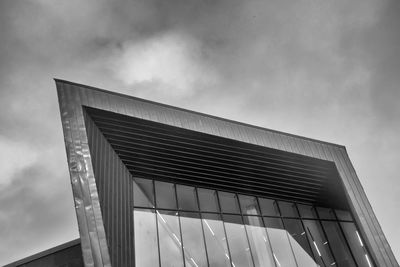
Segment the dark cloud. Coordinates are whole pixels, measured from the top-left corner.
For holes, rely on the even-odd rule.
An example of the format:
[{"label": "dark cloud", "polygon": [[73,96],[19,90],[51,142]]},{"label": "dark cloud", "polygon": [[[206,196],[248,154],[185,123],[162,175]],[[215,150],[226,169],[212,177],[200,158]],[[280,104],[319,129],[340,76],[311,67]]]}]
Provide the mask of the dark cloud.
[{"label": "dark cloud", "polygon": [[65,190],[70,186],[64,171],[56,173],[52,170],[53,166],[46,166],[45,161],[41,163],[33,165],[20,170],[12,177],[12,181],[9,185],[0,188],[0,218],[1,224],[0,235],[2,239],[0,246],[0,254],[2,259],[2,263],[13,260],[17,260],[24,256],[35,253],[48,248],[50,244],[56,245],[69,239],[76,235],[77,230],[72,198],[70,190]]},{"label": "dark cloud", "polygon": [[[73,238],[77,235],[67,171],[53,76],[147,98],[215,115],[347,145],[367,193],[394,250],[400,255],[400,243],[394,238],[400,234],[396,222],[400,217],[396,208],[400,203],[400,184],[396,181],[399,143],[397,136],[399,131],[399,77],[400,13],[398,1],[355,0],[350,2],[344,0],[325,2],[309,0],[293,1],[230,0],[112,1],[49,1],[45,0],[25,1],[6,0],[0,2],[0,142],[8,147],[19,145],[18,153],[37,151],[33,161],[27,165],[15,164],[16,170],[0,181],[0,211],[1,225],[6,225],[0,234],[2,241],[9,247],[0,247],[0,264]],[[45,163],[50,154],[52,163]],[[0,155],[5,160],[7,155]]]},{"label": "dark cloud", "polygon": [[400,43],[400,16],[400,3],[397,1],[389,1],[385,7],[377,24],[367,33],[364,44],[366,53],[368,53],[373,74],[373,91],[374,107],[376,111],[384,117],[390,118],[394,124],[400,116],[400,105],[397,104],[400,99],[399,75],[400,71],[400,55],[399,51]]}]

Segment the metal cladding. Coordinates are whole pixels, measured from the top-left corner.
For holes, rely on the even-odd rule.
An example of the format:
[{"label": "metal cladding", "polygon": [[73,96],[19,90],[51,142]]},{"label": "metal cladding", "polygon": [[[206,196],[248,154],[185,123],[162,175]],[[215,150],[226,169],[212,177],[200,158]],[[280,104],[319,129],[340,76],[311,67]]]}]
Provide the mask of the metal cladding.
[{"label": "metal cladding", "polygon": [[92,120],[85,112],[85,120],[89,143],[89,147],[93,155],[92,160],[93,167],[104,225],[110,255],[113,266],[134,266],[133,227],[133,211],[130,205],[133,198],[131,189],[132,187],[132,177],[129,171],[116,154]]},{"label": "metal cladding", "polygon": [[213,188],[291,201],[318,204],[338,208],[347,209],[345,194],[336,169],[332,162],[322,160],[254,145],[157,123],[90,108],[84,108],[91,118],[122,161],[134,176],[151,177],[177,183]]},{"label": "metal cladding", "polygon": [[182,183],[195,183],[205,186],[219,187],[234,191],[242,190],[257,195],[268,195],[300,202],[343,206],[348,204],[377,266],[399,266],[381,229],[348,156],[345,147],[236,122],[177,108],[66,81],[56,80],[66,148],[85,266],[134,266],[132,219],[131,175],[158,177],[165,180],[175,179]]}]

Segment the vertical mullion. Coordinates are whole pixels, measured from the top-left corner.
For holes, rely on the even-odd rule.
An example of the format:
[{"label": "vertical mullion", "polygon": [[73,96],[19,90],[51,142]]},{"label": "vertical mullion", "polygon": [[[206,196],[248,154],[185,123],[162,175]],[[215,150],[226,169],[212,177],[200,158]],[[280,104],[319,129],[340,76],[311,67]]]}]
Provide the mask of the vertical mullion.
[{"label": "vertical mullion", "polygon": [[[308,231],[309,235],[311,238],[314,243],[315,241],[311,232],[308,227],[307,229],[306,227],[306,231]],[[322,262],[324,265],[325,267],[326,265],[326,264],[322,256],[320,256],[320,258]]]},{"label": "vertical mullion", "polygon": [[178,211],[179,207],[178,204],[177,187],[175,183],[172,185],[174,186],[174,190],[176,203],[176,210],[175,210],[177,215],[179,228],[180,236],[181,247],[183,260],[183,266],[185,267],[186,265],[185,256],[184,247],[182,231],[181,226],[180,212]]},{"label": "vertical mullion", "polygon": [[240,214],[242,221],[243,226],[245,231],[246,238],[248,243],[248,246],[253,265],[255,267],[255,263],[251,247],[250,242],[244,220],[242,211],[241,206],[240,199],[239,201],[239,196],[235,193],[236,198],[238,205]]},{"label": "vertical mullion", "polygon": [[[299,215],[299,219],[303,228],[304,231],[306,231],[306,229],[303,222],[300,212],[298,208],[297,203],[295,203],[295,207],[298,215]],[[312,256],[314,260],[316,260],[313,253],[312,252],[312,247],[310,243],[308,236],[307,238],[307,233],[306,235],[306,239],[307,243],[309,246],[310,250],[313,255]],[[313,206],[312,206],[313,208],[315,207]]]},{"label": "vertical mullion", "polygon": [[[150,180],[152,181],[152,186],[154,198],[154,207],[156,220],[156,224],[157,240],[158,253],[159,263],[159,267],[161,267],[161,262],[160,245],[159,235],[158,222],[158,212],[156,202],[157,204],[157,199],[155,187],[155,182],[154,180]],[[135,266],[138,267],[140,266]]]},{"label": "vertical mullion", "polygon": [[205,236],[203,223],[202,218],[202,213],[200,211],[200,204],[198,195],[197,191],[197,187],[194,187],[195,191],[195,193],[197,201],[197,206],[200,216],[200,222],[202,231],[203,239],[204,246],[206,255],[207,262],[207,266],[211,265],[209,264],[208,253],[207,249],[206,240]]},{"label": "vertical mullion", "polygon": [[122,169],[119,163],[119,158],[117,154],[116,156],[115,162],[116,168],[116,178],[115,180],[117,184],[117,190],[118,194],[117,203],[117,214],[118,212],[117,218],[119,219],[119,223],[117,225],[117,246],[119,247],[118,252],[118,264],[120,264],[116,266],[122,266],[123,264],[123,241],[124,235],[122,231],[122,227],[125,222],[124,223],[124,218],[122,210],[122,202],[124,198],[124,194],[122,190],[122,184],[121,169]]},{"label": "vertical mullion", "polygon": [[116,155],[112,148],[113,147],[110,147],[110,151],[112,155],[111,167],[112,171],[112,176],[110,177],[113,187],[112,185],[113,190],[112,195],[112,217],[117,219],[118,221],[114,219],[112,220],[114,221],[112,229],[113,233],[113,244],[114,242],[113,251],[113,258],[115,262],[114,264],[118,266],[119,266],[119,260],[118,253],[119,255],[118,242],[118,226],[119,222],[118,213],[118,195],[117,197],[118,191],[117,192],[118,188],[117,176],[118,174],[116,166]]},{"label": "vertical mullion", "polygon": [[[127,247],[131,248],[132,246],[132,253],[128,260],[128,264],[130,262],[131,267],[132,266],[136,266],[135,261],[136,254],[135,247],[136,249],[135,238],[135,229],[134,225],[135,221],[134,210],[134,192],[133,188],[134,184],[134,179],[130,174],[129,178],[131,182],[131,186],[129,186],[130,194],[129,199],[129,203],[128,207],[132,217],[132,223],[128,224],[128,230],[130,234],[131,238],[129,239],[128,240],[129,246]],[[157,230],[157,225],[156,228]]]},{"label": "vertical mullion", "polygon": [[[338,218],[336,214],[336,212],[334,212],[334,215],[337,221],[336,222],[339,227],[341,233],[343,237],[348,248],[354,263],[355,263],[356,266],[359,266],[354,255],[350,246],[350,244],[349,244],[343,229]],[[354,219],[353,222],[354,224]]]},{"label": "vertical mullion", "polygon": [[[315,209],[316,211],[317,216],[318,220],[318,222],[317,222],[320,226],[326,239],[327,242],[328,240],[328,239],[324,228],[321,222],[321,217],[320,219],[319,213],[317,209]],[[333,259],[334,259],[335,263],[337,262],[337,261],[331,248],[330,243],[331,242],[328,242],[328,246]]]},{"label": "vertical mullion", "polygon": [[221,219],[223,228],[224,228],[225,239],[226,241],[226,246],[228,249],[229,258],[229,262],[230,262],[232,267],[234,267],[232,258],[231,251],[229,247],[228,236],[226,233],[226,231],[224,219],[222,212],[221,204],[219,200],[219,195],[217,190],[214,190],[216,194],[217,198],[219,211],[219,215]]},{"label": "vertical mullion", "polygon": [[114,263],[113,248],[115,246],[114,242],[112,222],[113,213],[112,213],[114,209],[112,207],[113,204],[112,199],[113,189],[112,178],[112,167],[109,165],[112,165],[112,154],[110,148],[107,144],[104,137],[103,138],[103,143],[107,151],[107,155],[106,168],[107,176],[104,177],[104,179],[107,179],[107,187],[104,189],[108,192],[105,193],[108,195],[107,200],[107,210],[108,208],[107,217],[107,226],[109,231],[108,232],[110,243],[110,256],[111,264],[113,264]]},{"label": "vertical mullion", "polygon": [[218,204],[219,212],[225,236],[226,243],[228,251],[229,259],[229,260],[231,267],[234,267],[231,254],[230,251],[228,239],[226,231],[225,224],[223,216],[220,202],[219,197],[218,191],[216,190],[213,191],[217,194],[216,195]]},{"label": "vertical mullion", "polygon": [[[260,220],[263,227],[264,227],[266,235],[268,242],[270,252],[271,250],[272,256],[274,256],[274,252],[272,248],[272,245],[270,240],[268,231],[266,226],[265,225],[264,221],[262,217],[261,206],[260,206],[258,197],[256,197],[256,201],[260,211],[261,220]],[[275,259],[273,259],[273,260],[275,267],[277,267]]]},{"label": "vertical mullion", "polygon": [[293,256],[296,266],[298,266],[299,267],[292,245],[288,235],[288,231],[287,233],[285,226],[283,222],[283,218],[279,204],[275,199],[274,201],[276,202],[280,217],[279,218],[281,221],[282,225],[285,230],[287,239]]}]

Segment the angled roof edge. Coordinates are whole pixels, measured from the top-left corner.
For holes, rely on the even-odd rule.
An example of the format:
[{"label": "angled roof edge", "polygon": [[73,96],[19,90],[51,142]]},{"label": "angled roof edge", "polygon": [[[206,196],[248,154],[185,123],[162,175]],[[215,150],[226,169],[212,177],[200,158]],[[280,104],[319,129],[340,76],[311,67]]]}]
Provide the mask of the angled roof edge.
[{"label": "angled roof edge", "polygon": [[266,128],[246,123],[228,119],[208,114],[191,110],[170,105],[141,98],[133,96],[115,92],[104,89],[65,80],[56,78],[54,78],[55,82],[59,82],[85,88],[92,90],[98,91],[104,93],[118,96],[122,97],[129,98],[148,103],[161,106],[168,108],[182,111],[202,116],[224,121],[231,123],[240,125],[245,126],[250,128],[254,128],[275,133],[289,136],[315,142],[337,147],[343,149],[347,152],[346,147],[343,145],[338,144],[320,140],[316,139],[310,138],[303,136]]},{"label": "angled roof edge", "polygon": [[72,240],[62,244],[56,246],[45,250],[26,257],[22,259],[12,262],[3,266],[4,267],[8,267],[19,266],[47,256],[49,255],[63,250],[74,246],[80,244],[81,242],[80,237],[76,239]]}]

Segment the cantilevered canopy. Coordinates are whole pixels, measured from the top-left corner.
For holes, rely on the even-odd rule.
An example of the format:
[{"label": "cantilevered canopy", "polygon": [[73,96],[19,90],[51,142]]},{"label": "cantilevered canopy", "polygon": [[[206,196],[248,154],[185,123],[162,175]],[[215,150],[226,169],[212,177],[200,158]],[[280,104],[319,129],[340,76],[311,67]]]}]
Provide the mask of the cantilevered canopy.
[{"label": "cantilevered canopy", "polygon": [[133,175],[170,181],[182,184],[186,184],[231,191],[291,201],[301,202],[342,209],[348,209],[344,190],[334,163],[329,161],[314,158],[274,149],[250,144],[234,140],[197,132],[146,120],[136,118],[92,108],[84,108],[95,123],[125,165]]},{"label": "cantilevered canopy", "polygon": [[[336,207],[349,207],[377,266],[399,266],[382,231],[344,147],[337,145],[258,127],[111,92],[62,80],[56,80],[67,155],[80,233],[84,261],[86,266],[133,266],[131,227],[132,219],[129,200],[133,197],[130,191],[132,175],[196,184],[203,187],[224,188],[232,191],[296,201]],[[108,154],[108,159],[100,152],[104,149]],[[118,215],[118,220],[112,219]]]}]

